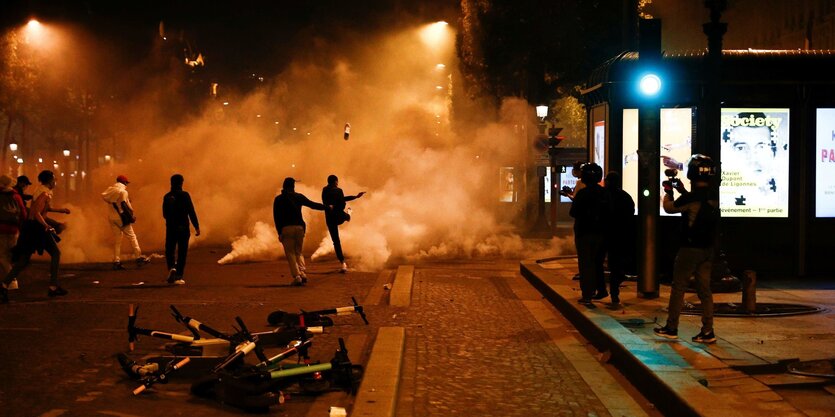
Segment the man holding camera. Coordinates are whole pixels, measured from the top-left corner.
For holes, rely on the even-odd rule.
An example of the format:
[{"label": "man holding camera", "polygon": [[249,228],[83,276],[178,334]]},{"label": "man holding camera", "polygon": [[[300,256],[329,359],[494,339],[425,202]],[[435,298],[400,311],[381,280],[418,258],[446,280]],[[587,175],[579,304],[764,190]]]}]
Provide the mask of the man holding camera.
[{"label": "man holding camera", "polygon": [[[682,219],[680,237],[681,245],[674,262],[672,286],[668,309],[668,317],[665,325],[654,329],[655,335],[675,340],[678,336],[679,317],[683,306],[685,293],[690,276],[695,276],[697,294],[702,304],[702,327],[700,333],[692,338],[693,342],[710,344],[716,341],[713,326],[713,300],[710,287],[710,280],[720,214],[718,197],[716,168],[712,158],[696,153],[688,160],[687,177],[691,182],[692,191],[688,192],[674,176],[662,183],[664,190],[663,207],[666,213],[682,213]],[[679,198],[673,199],[674,189],[681,194]]]}]

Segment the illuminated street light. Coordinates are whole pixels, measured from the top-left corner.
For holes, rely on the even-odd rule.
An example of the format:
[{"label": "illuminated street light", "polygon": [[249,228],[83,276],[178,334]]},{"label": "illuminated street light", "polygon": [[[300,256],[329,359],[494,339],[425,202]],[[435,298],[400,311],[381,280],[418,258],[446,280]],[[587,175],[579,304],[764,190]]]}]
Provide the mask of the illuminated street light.
[{"label": "illuminated street light", "polygon": [[20,164],[23,164],[24,162],[23,158],[17,158],[17,162]]},{"label": "illuminated street light", "polygon": [[640,78],[639,85],[639,89],[642,94],[648,97],[652,97],[657,95],[660,91],[662,86],[662,82],[660,77],[653,73],[647,73]]},{"label": "illuminated street light", "polygon": [[10,143],[9,146],[10,150],[13,152],[17,151],[18,149],[18,144],[14,143]]},{"label": "illuminated street light", "polygon": [[69,157],[71,153],[72,152],[68,149],[64,149],[63,152],[63,154],[65,157]]},{"label": "illuminated street light", "polygon": [[104,156],[104,160],[108,162],[111,160],[111,155],[107,154],[105,155]]},{"label": "illuminated street light", "polygon": [[538,105],[540,106],[536,106],[536,113],[537,117],[541,120],[544,120],[545,117],[547,117],[548,111],[548,106],[546,105]]},{"label": "illuminated street light", "polygon": [[43,163],[43,158],[38,158],[38,163],[41,164]]},{"label": "illuminated street light", "polygon": [[443,90],[443,86],[439,85],[438,84],[435,88],[438,90]]},{"label": "illuminated street light", "polygon": [[445,65],[441,63],[440,63],[436,65],[436,69],[441,70],[445,69]]},{"label": "illuminated street light", "polygon": [[421,29],[420,36],[426,45],[432,47],[438,47],[447,42],[452,38],[448,28],[447,22],[443,21],[438,21],[440,22],[433,23],[426,26]]}]

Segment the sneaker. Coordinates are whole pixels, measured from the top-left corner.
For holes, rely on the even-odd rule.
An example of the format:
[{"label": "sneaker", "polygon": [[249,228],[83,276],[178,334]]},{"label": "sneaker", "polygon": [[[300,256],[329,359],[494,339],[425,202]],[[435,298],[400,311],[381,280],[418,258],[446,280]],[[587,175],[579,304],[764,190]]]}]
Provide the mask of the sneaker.
[{"label": "sneaker", "polygon": [[348,272],[348,268],[346,263],[344,262],[342,262],[341,267],[339,271],[341,273],[346,273]]},{"label": "sneaker", "polygon": [[609,296],[609,293],[606,291],[598,291],[594,296],[593,294],[592,299],[595,300],[601,300]]},{"label": "sneaker", "polygon": [[169,282],[170,284],[177,285],[185,285],[186,282],[181,278],[183,277],[179,277],[173,281]]},{"label": "sneaker", "polygon": [[296,276],[291,284],[293,286],[303,286],[305,283],[304,279],[300,276]]},{"label": "sneaker", "polygon": [[126,270],[126,268],[120,263],[122,262],[116,261],[118,262],[114,262],[113,265],[112,269],[115,270]]},{"label": "sneaker", "polygon": [[581,298],[576,301],[580,304],[585,305],[592,305],[592,301],[591,298]]},{"label": "sneaker", "polygon": [[712,330],[706,334],[702,331],[697,335],[692,338],[692,341],[698,343],[711,344],[716,342],[716,338],[714,333]]},{"label": "sneaker", "polygon": [[137,265],[138,266],[142,266],[142,265],[150,263],[151,261],[149,257],[142,255],[138,256],[135,261]]},{"label": "sneaker", "polygon": [[8,285],[7,289],[10,290],[18,290],[19,288],[18,280],[17,279],[13,279]]},{"label": "sneaker", "polygon": [[676,339],[678,338],[677,333],[677,329],[671,329],[666,326],[662,327],[658,327],[653,330],[656,335],[670,339]]},{"label": "sneaker", "polygon": [[54,290],[50,288],[48,291],[48,295],[49,297],[53,297],[64,296],[68,294],[68,291],[60,287],[56,287]]},{"label": "sneaker", "polygon": [[166,281],[169,283],[174,283],[175,280],[176,282],[177,276],[177,272],[176,268],[171,268],[169,271]]}]

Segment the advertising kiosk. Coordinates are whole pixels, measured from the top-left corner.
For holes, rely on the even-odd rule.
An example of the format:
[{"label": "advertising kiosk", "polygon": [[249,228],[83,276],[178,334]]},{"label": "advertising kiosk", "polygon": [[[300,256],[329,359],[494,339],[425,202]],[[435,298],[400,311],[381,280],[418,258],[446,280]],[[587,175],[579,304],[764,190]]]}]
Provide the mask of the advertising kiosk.
[{"label": "advertising kiosk", "polygon": [[[720,131],[708,132],[704,127],[705,91],[707,83],[705,52],[663,53],[660,69],[669,88],[660,104],[660,183],[666,168],[686,169],[687,160],[692,153],[706,153],[721,163],[720,203],[722,218],[720,250],[726,254],[729,266],[737,274],[746,269],[756,270],[760,275],[782,277],[832,275],[831,259],[835,252],[835,83],[835,51],[789,50],[724,50],[722,56],[722,66],[719,90],[722,103]],[[637,52],[626,52],[608,61],[592,73],[581,94],[587,110],[590,153],[605,171],[622,171],[624,188],[637,201],[638,110],[641,98],[634,93],[632,76],[640,65]],[[678,225],[678,219],[662,214],[659,224],[659,258],[663,264],[675,252],[674,239],[667,239]],[[686,174],[679,175],[689,190]]]}]

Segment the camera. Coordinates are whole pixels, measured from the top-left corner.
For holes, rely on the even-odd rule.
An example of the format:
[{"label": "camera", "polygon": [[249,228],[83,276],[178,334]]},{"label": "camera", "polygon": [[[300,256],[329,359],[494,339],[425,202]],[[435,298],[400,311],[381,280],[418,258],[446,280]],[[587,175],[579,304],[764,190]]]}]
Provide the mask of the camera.
[{"label": "camera", "polygon": [[668,179],[662,182],[662,185],[665,193],[672,194],[674,189],[678,189],[681,185],[681,181],[677,178],[678,170],[673,168],[667,168],[664,172]]},{"label": "camera", "polygon": [[571,187],[567,186],[563,186],[560,190],[559,193],[560,195],[565,196],[571,196],[572,192],[573,194],[573,190]]}]

